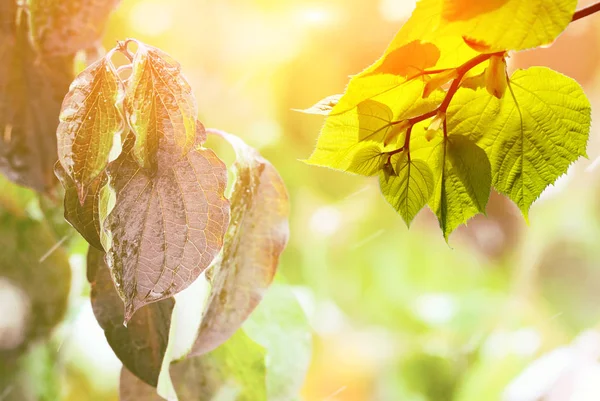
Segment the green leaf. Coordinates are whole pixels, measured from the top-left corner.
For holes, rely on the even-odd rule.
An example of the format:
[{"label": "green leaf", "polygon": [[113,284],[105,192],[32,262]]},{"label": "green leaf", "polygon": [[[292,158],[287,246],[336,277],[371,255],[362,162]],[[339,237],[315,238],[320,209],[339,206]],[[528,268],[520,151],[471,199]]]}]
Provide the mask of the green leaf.
[{"label": "green leaf", "polygon": [[125,126],[118,104],[122,99],[124,92],[124,88],[112,63],[109,58],[113,53],[109,53],[107,57],[102,58],[87,68],[75,78],[63,102],[60,117],[60,123],[57,130],[58,150],[59,161],[66,172],[73,180],[76,186],[79,199],[83,205],[89,186],[107,166],[114,136],[123,132]]},{"label": "green leaf", "polygon": [[464,136],[450,135],[447,139],[442,138],[436,142],[428,162],[433,171],[435,182],[434,193],[428,204],[436,214],[445,239],[460,225],[466,223],[470,218],[479,213],[485,213],[485,208],[490,195],[491,185],[491,167],[486,153],[473,142]]},{"label": "green leaf", "polygon": [[492,164],[493,184],[497,190],[511,198],[519,207],[526,219],[531,205],[548,186],[567,171],[569,165],[581,156],[585,156],[591,120],[591,106],[583,91],[577,82],[548,68],[535,67],[527,70],[516,71],[510,79],[510,88],[501,101],[486,95],[485,91],[465,91],[461,97],[457,98],[448,114],[449,118],[448,125],[450,131],[457,134],[475,132],[479,146],[485,149]]},{"label": "green leaf", "polygon": [[160,163],[168,165],[185,156],[194,146],[196,139],[196,102],[189,85],[181,73],[181,66],[167,54],[158,49],[136,41],[138,48],[133,61],[133,70],[127,88],[124,106],[130,126],[135,135],[134,158],[141,167],[154,171]]},{"label": "green leaf", "polygon": [[265,361],[265,350],[249,338],[242,330],[238,330],[230,339],[214,350],[201,356],[189,357],[179,362],[172,363],[170,369],[172,380],[180,401],[189,401],[221,399],[229,399],[239,401],[267,401],[265,378],[266,374]]},{"label": "green leaf", "polygon": [[[422,98],[424,84],[420,79],[402,84],[368,98],[367,92],[348,92],[343,96],[327,118],[318,140],[316,148],[306,163],[368,176],[376,174],[383,166],[387,158],[383,152],[397,148],[397,143],[403,143],[404,135],[407,127],[399,122],[433,110],[438,106],[442,96],[441,91],[436,91],[426,99]],[[389,82],[389,75],[384,74],[365,78],[361,81],[363,85]]]},{"label": "green leaf", "polygon": [[237,176],[231,197],[231,224],[227,232],[222,257],[211,269],[213,287],[204,314],[198,335],[190,355],[200,355],[212,350],[227,340],[242,324],[259,303],[272,282],[279,263],[279,258],[285,247],[289,236],[288,218],[289,214],[289,203],[287,191],[282,179],[276,169],[255,150],[233,135],[220,133],[234,147],[237,158],[233,168]]},{"label": "green leaf", "polygon": [[307,109],[300,110],[294,109],[296,111],[308,114],[329,115],[333,108],[339,101],[342,96],[340,93],[336,95],[332,95],[325,98],[321,100],[314,105]]},{"label": "green leaf", "polygon": [[106,186],[108,176],[103,172],[93,180],[89,186],[88,195],[83,203],[80,203],[76,186],[74,181],[67,174],[58,161],[55,166],[55,173],[61,182],[65,190],[64,201],[64,217],[85,239],[89,244],[100,250],[103,250],[102,241],[102,237],[105,235],[102,230],[103,224],[108,214],[110,194]]},{"label": "green leaf", "polygon": [[0,171],[13,182],[44,192],[48,191],[56,182],[53,172],[53,167],[56,160],[56,131],[61,102],[73,77],[73,56],[46,57],[37,53],[30,43],[29,36],[28,18],[23,12],[17,22],[17,16],[13,14],[9,21],[0,32],[0,116]]},{"label": "green leaf", "polygon": [[31,15],[33,36],[42,52],[48,55],[72,55],[78,51],[101,45],[100,40],[111,13],[121,0],[72,0],[68,1],[56,0],[31,0],[29,7]]},{"label": "green leaf", "polygon": [[117,356],[128,370],[145,382],[156,387],[163,360],[167,347],[172,313],[175,303],[173,298],[165,299],[142,307],[124,327],[123,323],[124,317],[122,302],[111,278],[110,271],[104,260],[105,253],[90,246],[87,257],[87,274],[91,284],[91,300],[94,313],[99,324],[103,329],[109,344]]},{"label": "green leaf", "polygon": [[288,401],[294,399],[299,393],[303,384],[310,364],[312,352],[312,338],[311,329],[306,317],[296,297],[289,286],[275,283],[270,289],[263,300],[245,323],[243,327],[247,335],[253,340],[266,349],[266,374],[267,396],[268,401]]},{"label": "green leaf", "polygon": [[224,196],[228,172],[222,161],[209,149],[199,148],[189,152],[184,158],[162,166],[153,174],[140,168],[131,154],[129,140],[125,147],[126,151],[108,167],[109,184],[115,195],[115,205],[108,217],[104,227],[111,239],[105,246],[108,255],[107,260],[119,293],[126,306],[125,319],[129,320],[135,311],[143,305],[170,297],[189,286],[212,261],[221,249],[229,220],[229,202]]},{"label": "green leaf", "polygon": [[382,171],[379,176],[380,188],[385,198],[400,214],[408,227],[421,209],[428,203],[433,193],[434,187],[434,179],[432,170],[427,163],[421,160],[410,160],[407,156],[406,152],[402,152],[395,162],[395,175],[387,177]]},{"label": "green leaf", "polygon": [[551,43],[570,23],[577,4],[577,0],[488,0],[484,2],[477,0],[438,0],[440,12],[438,19],[428,20],[428,24],[439,24],[439,35],[455,35],[464,37],[470,42],[488,52],[508,50],[521,50],[537,47]]}]

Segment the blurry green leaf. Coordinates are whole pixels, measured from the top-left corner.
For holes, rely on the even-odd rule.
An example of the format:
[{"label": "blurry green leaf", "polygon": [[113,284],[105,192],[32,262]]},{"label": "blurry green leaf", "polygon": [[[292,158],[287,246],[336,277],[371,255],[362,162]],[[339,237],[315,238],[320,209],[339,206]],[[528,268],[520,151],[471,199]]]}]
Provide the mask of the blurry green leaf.
[{"label": "blurry green leaf", "polygon": [[436,214],[444,236],[447,240],[449,235],[460,225],[466,223],[470,218],[479,213],[485,213],[485,208],[490,195],[491,181],[491,169],[489,160],[484,151],[468,138],[460,136],[449,136],[439,140],[432,153],[428,163],[432,166],[435,182],[434,192],[429,204],[431,208]]},{"label": "blurry green leaf", "polygon": [[0,361],[6,361],[19,355],[31,341],[45,337],[62,319],[66,311],[71,281],[71,270],[67,255],[58,242],[47,225],[27,218],[17,218],[7,214],[0,214],[0,279],[8,285],[16,287],[23,296],[11,297],[11,301],[4,300],[0,305],[0,315],[16,313],[14,318],[22,320],[23,332],[7,344],[3,347],[0,343]]},{"label": "blurry green leaf", "polygon": [[172,363],[170,369],[171,377],[180,401],[195,401],[202,400],[225,401],[267,401],[267,394],[265,380],[266,373],[265,362],[265,350],[249,338],[242,330],[238,330],[229,340],[210,352],[200,356],[189,357],[178,362]]},{"label": "blurry green leaf", "polygon": [[545,188],[566,172],[570,164],[581,156],[585,156],[590,124],[590,104],[580,86],[573,80],[549,69],[541,67],[535,67],[527,70],[520,70],[514,73],[510,80],[511,92],[507,92],[501,101],[491,97],[484,91],[466,91],[453,107],[457,114],[449,116],[448,126],[452,133],[468,133],[476,130],[481,133],[477,143],[488,153],[492,166],[494,187],[500,192],[508,196],[518,205],[526,218],[531,205],[539,196]]},{"label": "blurry green leaf", "polygon": [[395,163],[396,167],[394,175],[387,177],[381,171],[379,179],[381,190],[386,199],[400,214],[408,227],[420,210],[427,204],[433,193],[434,187],[434,180],[433,173],[427,163],[421,160],[409,160],[407,156],[406,152],[402,152]]},{"label": "blurry green leaf", "polygon": [[99,46],[101,38],[109,17],[114,8],[119,4],[121,0],[71,0],[67,1],[57,0],[31,0],[29,7],[31,13],[32,27],[32,33],[41,51],[47,55],[71,55],[80,50],[84,50],[95,46]]},{"label": "blurry green leaf", "polygon": [[307,319],[294,294],[289,287],[279,284],[274,284],[269,290],[262,301],[244,324],[243,329],[250,338],[266,349],[266,381],[268,401],[290,401],[298,395],[303,384],[311,360],[312,350],[312,333]]},{"label": "blurry green leaf", "polygon": [[[36,52],[29,41],[28,19],[25,13],[21,13],[14,31],[0,30],[0,102],[0,172],[4,173],[11,181],[33,188],[41,192],[46,191],[56,183],[53,173],[53,167],[56,160],[56,131],[62,98],[66,94],[73,75],[73,56],[45,57]],[[12,15],[13,20],[17,21],[17,15]]]},{"label": "blurry green leaf", "polygon": [[127,369],[149,385],[156,386],[166,349],[168,344],[171,316],[175,303],[172,297],[141,307],[125,327],[123,323],[124,319],[123,304],[115,288],[108,268],[104,260],[104,253],[90,246],[87,259],[87,274],[92,286],[91,299],[93,310],[98,322],[103,329],[109,344],[117,356],[123,363]]},{"label": "blurry green leaf", "polygon": [[91,65],[76,77],[63,101],[60,116],[60,123],[57,129],[58,149],[58,155],[60,163],[67,174],[74,181],[80,203],[83,204],[91,184],[103,171],[107,165],[115,134],[121,133],[124,129],[124,122],[117,104],[123,96],[124,89],[120,79],[109,58],[111,53],[106,57],[101,59]]},{"label": "blurry green leaf", "polygon": [[222,258],[211,269],[213,287],[204,313],[201,326],[191,354],[199,355],[214,349],[234,334],[261,300],[272,281],[278,266],[280,255],[284,249],[289,235],[288,221],[289,205],[287,190],[277,170],[254,149],[245,144],[241,139],[222,132],[223,137],[235,148],[237,158],[234,167],[237,177],[231,197],[231,221],[226,237]]},{"label": "blurry green leaf", "polygon": [[158,166],[167,167],[186,155],[194,146],[196,139],[196,102],[189,85],[182,74],[180,64],[165,53],[158,49],[136,41],[138,47],[133,60],[133,70],[127,87],[124,105],[129,124],[136,137],[133,153],[136,161],[141,167],[155,171]]},{"label": "blurry green leaf", "polygon": [[146,304],[170,297],[188,287],[214,259],[221,249],[229,220],[229,202],[224,196],[227,177],[226,166],[210,149],[199,148],[189,152],[184,158],[169,165],[161,165],[154,175],[140,168],[128,149],[107,168],[110,188],[116,193],[115,204],[106,221],[105,228],[112,242],[104,244],[107,252],[107,260],[118,291],[125,304],[125,321],[129,320],[136,310]]},{"label": "blurry green leaf", "polygon": [[20,186],[10,181],[2,175],[0,173],[0,214],[3,212],[7,212],[16,217],[25,217],[27,213],[26,212],[27,205],[34,200],[36,195],[34,191],[28,188]]}]

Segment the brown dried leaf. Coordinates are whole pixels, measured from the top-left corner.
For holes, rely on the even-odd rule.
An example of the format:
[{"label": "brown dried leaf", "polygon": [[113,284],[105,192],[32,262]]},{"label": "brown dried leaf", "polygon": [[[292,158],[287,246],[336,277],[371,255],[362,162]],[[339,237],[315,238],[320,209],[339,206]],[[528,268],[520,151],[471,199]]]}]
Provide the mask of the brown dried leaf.
[{"label": "brown dried leaf", "polygon": [[157,394],[157,390],[140,379],[130,372],[127,368],[123,367],[121,370],[119,392],[119,401],[164,401],[164,399]]},{"label": "brown dried leaf", "polygon": [[93,310],[98,322],[103,329],[109,344],[117,356],[123,363],[125,367],[143,381],[155,387],[157,383],[163,360],[168,344],[171,317],[175,302],[173,298],[164,299],[158,302],[145,306],[138,311],[126,327],[122,324],[124,317],[123,313],[122,302],[113,284],[109,270],[104,260],[105,254],[97,249],[90,247],[87,258],[88,270],[87,274],[92,286],[91,299]]},{"label": "brown dried leaf", "polygon": [[108,250],[108,262],[115,282],[126,307],[125,319],[129,320],[135,311],[146,304],[170,297],[189,286],[212,261],[221,249],[229,220],[229,202],[224,196],[227,177],[226,167],[211,150],[201,148],[189,152],[184,158],[167,166],[163,166],[154,174],[140,168],[129,151],[122,154],[107,170],[111,186],[116,193],[116,203],[106,222],[105,227],[113,239]]},{"label": "brown dried leaf", "polygon": [[160,164],[171,164],[191,150],[196,141],[196,102],[189,85],[181,73],[181,65],[167,54],[156,48],[137,42],[139,46],[133,61],[133,69],[127,89],[124,105],[130,126],[136,137],[133,153],[136,160],[141,167],[155,171]]},{"label": "brown dried leaf", "polygon": [[119,4],[121,0],[37,0],[31,2],[30,9],[31,15],[33,36],[42,52],[47,55],[70,55],[82,50],[100,45],[100,40],[111,12]]},{"label": "brown dried leaf", "polygon": [[47,58],[39,56],[34,50],[29,41],[28,34],[27,18],[22,14],[16,27],[16,31],[11,32],[0,30],[0,113],[0,171],[14,182],[31,187],[39,191],[46,191],[55,184],[56,180],[53,173],[53,167],[56,160],[56,131],[60,105],[73,77],[73,56]]},{"label": "brown dried leaf", "polygon": [[222,258],[214,267],[213,288],[203,318],[198,337],[190,355],[199,355],[211,351],[224,342],[239,328],[261,300],[272,281],[278,265],[279,257],[285,247],[289,234],[288,220],[289,210],[288,196],[283,181],[274,167],[255,150],[236,137],[222,132],[223,137],[230,142],[236,151],[237,160],[234,166],[237,178],[231,198],[232,209],[230,226],[228,230]]},{"label": "brown dried leaf", "polygon": [[124,122],[118,104],[124,95],[124,88],[113,65],[109,60],[110,54],[92,64],[76,77],[63,101],[60,116],[60,123],[57,130],[58,150],[59,161],[66,172],[73,180],[76,186],[79,199],[83,205],[89,186],[107,166],[114,136],[124,131]]}]

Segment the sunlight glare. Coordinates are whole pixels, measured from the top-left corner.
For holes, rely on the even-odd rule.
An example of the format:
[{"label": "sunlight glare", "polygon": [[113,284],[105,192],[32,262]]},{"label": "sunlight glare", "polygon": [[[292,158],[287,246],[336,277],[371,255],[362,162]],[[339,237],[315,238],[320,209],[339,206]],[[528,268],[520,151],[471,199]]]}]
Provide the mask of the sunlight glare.
[{"label": "sunlight glare", "polygon": [[132,28],[136,31],[144,35],[151,36],[158,36],[164,33],[172,27],[173,23],[173,11],[172,6],[164,2],[156,1],[143,1],[136,4],[132,9],[130,13],[130,20]]},{"label": "sunlight glare", "polygon": [[405,20],[409,18],[412,12],[416,6],[416,0],[380,0],[379,9],[381,14],[384,19],[392,22]]}]

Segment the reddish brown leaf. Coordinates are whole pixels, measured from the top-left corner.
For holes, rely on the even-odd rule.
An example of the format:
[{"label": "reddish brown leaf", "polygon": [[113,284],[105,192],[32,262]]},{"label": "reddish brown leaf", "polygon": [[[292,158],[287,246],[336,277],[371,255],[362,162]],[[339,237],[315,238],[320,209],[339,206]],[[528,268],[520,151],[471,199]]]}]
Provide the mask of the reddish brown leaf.
[{"label": "reddish brown leaf", "polygon": [[211,150],[201,148],[189,152],[183,159],[162,167],[154,174],[140,168],[129,152],[125,152],[107,168],[111,186],[116,194],[116,203],[105,225],[112,238],[112,243],[108,250],[108,262],[126,308],[125,319],[129,320],[134,312],[143,305],[169,297],[189,286],[212,261],[221,249],[229,220],[229,202],[224,196],[227,177],[226,167]]},{"label": "reddish brown leaf", "polygon": [[111,12],[119,4],[120,0],[37,0],[31,2],[30,9],[31,14],[33,35],[40,49],[47,55],[70,55],[82,50],[100,45],[100,40]]},{"label": "reddish brown leaf", "polygon": [[73,76],[73,56],[46,58],[36,53],[29,42],[26,15],[22,13],[15,31],[0,30],[0,113],[0,171],[14,182],[31,187],[39,191],[46,191],[56,182],[53,173],[53,167],[56,160],[56,132],[61,101],[67,90]]},{"label": "reddish brown leaf", "polygon": [[196,102],[189,85],[181,73],[181,66],[167,54],[156,48],[137,42],[139,46],[133,61],[133,70],[128,86],[124,104],[130,126],[136,137],[133,153],[138,164],[144,168],[154,171],[159,164],[170,164],[187,154],[192,148],[196,139]]},{"label": "reddish brown leaf", "polygon": [[94,313],[98,322],[103,329],[109,344],[117,356],[130,371],[145,382],[153,386],[157,386],[158,378],[168,343],[171,317],[175,302],[172,298],[167,299],[145,306],[138,311],[126,327],[122,324],[124,317],[121,299],[114,286],[108,267],[105,263],[103,252],[90,247],[87,258],[88,268],[88,279],[92,278],[91,300]]},{"label": "reddish brown leaf", "polygon": [[58,161],[55,166],[55,173],[61,182],[65,190],[64,201],[64,217],[86,240],[89,244],[100,250],[104,250],[101,243],[101,219],[105,219],[107,206],[106,204],[107,196],[102,192],[107,182],[106,174],[102,173],[89,185],[88,195],[82,205],[79,201],[77,189],[73,180],[67,174]]},{"label": "reddish brown leaf", "polygon": [[235,148],[237,156],[235,167],[237,178],[231,198],[232,210],[231,224],[227,233],[222,259],[214,266],[213,287],[203,318],[198,337],[190,355],[200,355],[212,350],[228,339],[242,324],[254,309],[271,283],[278,265],[279,257],[286,245],[289,233],[288,222],[289,207],[287,191],[281,178],[275,168],[258,153],[238,138],[228,134],[221,133]]},{"label": "reddish brown leaf", "polygon": [[111,51],[107,56],[92,64],[76,77],[63,101],[60,116],[60,123],[57,130],[58,150],[59,161],[66,172],[73,180],[76,186],[79,199],[83,205],[89,186],[106,167],[114,136],[124,130],[124,121],[119,108],[118,103],[124,95],[124,89],[116,71],[110,60]]},{"label": "reddish brown leaf", "polygon": [[140,379],[130,372],[127,368],[123,367],[121,370],[119,392],[119,401],[164,401],[164,399],[157,394],[157,390]]}]

